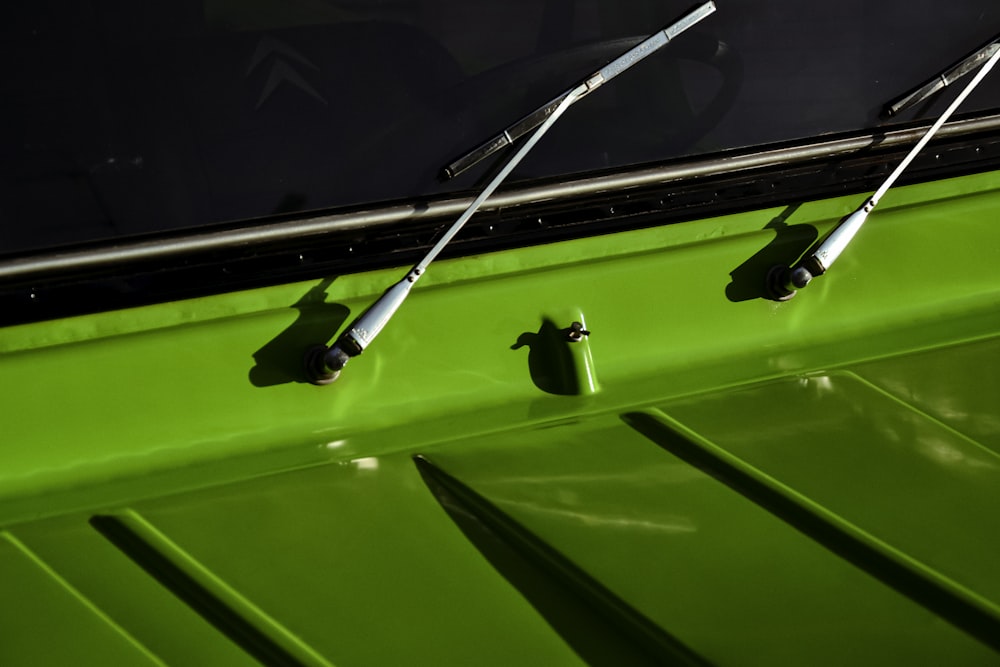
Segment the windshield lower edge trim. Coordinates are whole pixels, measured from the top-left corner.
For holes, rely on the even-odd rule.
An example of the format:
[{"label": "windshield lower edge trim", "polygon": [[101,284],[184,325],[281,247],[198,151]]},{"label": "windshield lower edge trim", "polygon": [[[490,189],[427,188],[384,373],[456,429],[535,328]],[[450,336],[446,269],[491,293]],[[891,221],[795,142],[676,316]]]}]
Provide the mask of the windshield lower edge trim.
[{"label": "windshield lower edge trim", "polygon": [[[298,220],[207,232],[199,232],[184,236],[118,243],[104,247],[45,253],[0,261],[0,280],[29,280],[73,271],[101,269],[140,261],[159,260],[239,246],[251,246],[264,243],[303,241],[330,233],[456,216],[470,204],[471,196],[395,205],[357,212],[323,215]],[[796,163],[848,154],[872,147],[890,148],[916,141],[926,130],[926,125],[910,128],[810,143],[727,156],[689,160],[681,164],[637,169],[537,186],[516,188],[496,194],[484,203],[481,210],[489,211],[543,201],[551,202],[610,191],[656,185],[765,167]],[[1000,114],[951,122],[939,131],[936,138],[951,138],[1000,129]]]}]

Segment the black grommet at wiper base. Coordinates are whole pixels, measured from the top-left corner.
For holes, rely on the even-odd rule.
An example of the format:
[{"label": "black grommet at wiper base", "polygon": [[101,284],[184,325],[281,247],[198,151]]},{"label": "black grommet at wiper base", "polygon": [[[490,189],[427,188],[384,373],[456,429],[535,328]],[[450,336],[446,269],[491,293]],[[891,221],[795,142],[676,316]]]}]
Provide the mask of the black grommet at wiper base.
[{"label": "black grommet at wiper base", "polygon": [[[413,286],[431,263],[478,209],[556,121],[572,104],[668,43],[679,34],[714,12],[716,8],[714,2],[709,1],[694,9],[675,23],[656,33],[544,107],[529,118],[539,115],[539,122],[531,126],[525,125],[526,118],[513,126],[523,134],[537,128],[525,142],[431,249],[400,281],[392,286],[354,321],[332,346],[316,345],[306,351],[304,359],[305,373],[313,384],[327,384],[334,381],[351,358],[361,354],[386,325],[405,300]],[[480,155],[481,148],[473,151],[470,155]],[[510,143],[509,129],[503,133]]]}]

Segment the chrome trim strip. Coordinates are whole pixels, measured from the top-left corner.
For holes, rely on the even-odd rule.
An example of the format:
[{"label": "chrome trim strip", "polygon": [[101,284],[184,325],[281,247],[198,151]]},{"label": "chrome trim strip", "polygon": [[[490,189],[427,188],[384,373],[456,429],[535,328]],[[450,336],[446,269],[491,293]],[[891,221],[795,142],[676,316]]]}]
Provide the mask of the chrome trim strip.
[{"label": "chrome trim strip", "polygon": [[[169,258],[237,246],[258,245],[266,242],[303,240],[330,233],[411,221],[419,221],[458,216],[472,201],[472,197],[438,199],[424,203],[398,205],[351,213],[324,215],[287,222],[266,224],[239,229],[197,233],[173,239],[123,243],[95,249],[47,253],[0,262],[0,280],[23,280],[39,278],[66,271],[102,269],[120,263]],[[847,154],[875,146],[892,147],[916,141],[927,131],[928,126],[886,132],[880,141],[876,133],[721,158],[697,159],[682,164],[626,171],[621,173],[572,180],[550,185],[519,188],[496,194],[484,203],[481,210],[494,210],[544,201],[552,201],[596,194],[614,190],[660,185],[676,181],[783,164],[793,164],[818,158]],[[1000,114],[948,123],[937,133],[937,137],[957,137],[978,132],[1000,129]]]}]

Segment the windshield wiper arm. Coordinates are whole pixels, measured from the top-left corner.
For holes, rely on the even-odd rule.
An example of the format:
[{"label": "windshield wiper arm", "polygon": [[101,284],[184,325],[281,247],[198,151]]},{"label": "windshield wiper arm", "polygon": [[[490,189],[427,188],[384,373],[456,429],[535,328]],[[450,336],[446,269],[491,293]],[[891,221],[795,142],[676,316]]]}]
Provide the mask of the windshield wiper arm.
[{"label": "windshield wiper arm", "polygon": [[[689,28],[716,11],[715,2],[709,1],[692,10],[679,20],[655,33],[578,84],[519,120],[488,140],[452,162],[442,169],[443,178],[450,179],[468,169],[499,150],[513,143],[519,138],[537,127],[582,83],[595,82],[599,84],[606,82],[638,62],[660,49]],[[587,90],[588,93],[598,86],[594,85]]]},{"label": "windshield wiper arm", "polygon": [[767,277],[767,287],[772,297],[778,300],[787,300],[794,296],[797,290],[805,287],[813,278],[826,272],[841,254],[858,232],[870,213],[916,156],[984,78],[1000,59],[1000,49],[996,49],[980,70],[910,151],[896,168],[865,203],[841,222],[826,238],[817,249],[798,262],[793,268],[778,266],[772,268]]},{"label": "windshield wiper arm", "polygon": [[424,257],[398,282],[392,286],[354,321],[332,346],[318,345],[307,349],[304,360],[305,370],[309,380],[315,384],[327,384],[334,381],[352,357],[360,355],[382,330],[405,300],[414,284],[425,272],[429,265],[544,134],[572,104],[638,62],[695,23],[714,12],[716,8],[714,2],[710,1],[698,7],[673,24],[643,42],[558,98],[558,102],[546,115],[533,133]]},{"label": "windshield wiper arm", "polygon": [[995,40],[946,70],[937,76],[898,98],[886,104],[881,113],[882,118],[889,118],[897,115],[903,111],[916,105],[932,96],[970,73],[987,61],[1000,49],[1000,40]]}]

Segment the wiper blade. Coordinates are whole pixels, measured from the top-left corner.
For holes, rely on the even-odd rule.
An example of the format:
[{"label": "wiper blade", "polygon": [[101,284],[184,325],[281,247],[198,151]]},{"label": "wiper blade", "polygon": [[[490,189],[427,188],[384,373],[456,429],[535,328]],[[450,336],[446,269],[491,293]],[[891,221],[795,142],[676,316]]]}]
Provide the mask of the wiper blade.
[{"label": "wiper blade", "polygon": [[792,268],[780,266],[773,267],[767,277],[767,287],[772,297],[782,301],[792,298],[798,289],[804,288],[813,278],[826,272],[839,257],[859,231],[871,212],[916,156],[1000,60],[1000,48],[993,50],[992,54],[975,76],[921,138],[889,176],[861,206],[841,222],[823,241],[814,252],[810,253]]},{"label": "wiper blade", "polygon": [[882,118],[891,118],[929,98],[970,73],[988,61],[1000,48],[1000,40],[995,40],[937,76],[900,97],[886,104],[881,113]]},{"label": "wiper blade", "polygon": [[503,148],[513,143],[519,138],[541,125],[572,92],[581,85],[587,84],[588,88],[585,95],[638,62],[660,49],[688,29],[716,11],[715,2],[709,1],[694,9],[679,20],[655,33],[637,45],[579,83],[503,130],[498,134],[442,168],[442,176],[447,179],[453,178]]},{"label": "wiper blade", "polygon": [[429,265],[545,133],[571,105],[607,81],[632,66],[694,24],[715,11],[715,4],[710,0],[686,15],[682,19],[651,37],[581,83],[557,98],[558,102],[544,117],[533,133],[423,258],[398,282],[390,287],[341,334],[332,346],[316,345],[306,351],[304,359],[305,370],[309,380],[315,384],[328,384],[334,381],[352,357],[360,355],[389,322],[408,296],[412,287],[425,272]]}]

